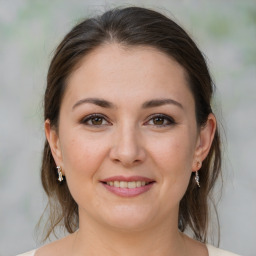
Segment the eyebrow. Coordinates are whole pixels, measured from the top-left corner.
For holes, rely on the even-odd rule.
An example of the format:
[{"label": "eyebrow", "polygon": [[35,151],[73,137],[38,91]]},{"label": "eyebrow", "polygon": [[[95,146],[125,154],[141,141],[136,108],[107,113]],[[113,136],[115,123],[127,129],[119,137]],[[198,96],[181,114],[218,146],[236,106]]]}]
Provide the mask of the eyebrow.
[{"label": "eyebrow", "polygon": [[170,98],[166,99],[156,99],[148,101],[144,103],[143,102],[142,108],[148,108],[157,107],[168,104],[172,104],[177,106],[183,109],[183,105],[180,103],[172,99],[168,99]]},{"label": "eyebrow", "polygon": [[106,108],[114,108],[114,104],[113,104],[110,102],[106,100],[98,98],[84,98],[86,99],[82,99],[77,102],[73,105],[72,110],[73,110],[80,105],[84,104],[85,103],[89,103],[94,104],[101,107]]},{"label": "eyebrow", "polygon": [[[116,108],[116,106],[112,103],[106,100],[98,98],[86,98],[80,100],[73,105],[72,110],[81,105],[87,103],[94,104],[101,107],[106,108]],[[164,105],[169,104],[175,105],[183,109],[183,105],[180,103],[172,99],[168,99],[156,99],[147,101],[142,104],[142,109],[157,107]]]}]

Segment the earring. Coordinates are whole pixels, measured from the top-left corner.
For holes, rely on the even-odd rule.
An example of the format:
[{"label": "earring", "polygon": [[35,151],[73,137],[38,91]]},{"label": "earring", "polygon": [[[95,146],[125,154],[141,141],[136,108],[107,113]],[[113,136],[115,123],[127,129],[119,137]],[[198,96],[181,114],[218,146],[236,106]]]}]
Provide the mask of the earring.
[{"label": "earring", "polygon": [[197,170],[195,176],[195,180],[196,182],[198,187],[200,188],[199,177],[198,171]]},{"label": "earring", "polygon": [[58,181],[61,182],[63,181],[63,175],[61,170],[62,170],[60,166],[55,167],[57,168],[58,174]]},{"label": "earring", "polygon": [[195,180],[198,187],[200,187],[199,178],[198,170],[200,169],[202,165],[201,161],[197,161],[197,167],[198,169],[195,174]]}]

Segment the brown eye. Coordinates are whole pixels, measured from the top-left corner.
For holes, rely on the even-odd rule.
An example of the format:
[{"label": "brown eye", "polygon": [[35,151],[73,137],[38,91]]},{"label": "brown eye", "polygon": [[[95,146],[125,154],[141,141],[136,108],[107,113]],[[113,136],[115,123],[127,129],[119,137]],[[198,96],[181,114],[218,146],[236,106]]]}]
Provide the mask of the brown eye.
[{"label": "brown eye", "polygon": [[156,125],[163,125],[165,120],[163,117],[156,117],[152,119],[155,126]]},{"label": "brown eye", "polygon": [[158,127],[162,127],[174,125],[175,123],[174,119],[172,117],[165,115],[161,114],[157,114],[153,116],[151,116],[151,117],[146,123],[146,125],[150,125]]},{"label": "brown eye", "polygon": [[91,118],[91,123],[94,125],[101,125],[103,122],[103,118],[99,117],[95,117]]},{"label": "brown eye", "polygon": [[81,121],[82,124],[90,126],[95,126],[95,127],[99,126],[103,126],[111,124],[106,120],[106,118],[105,117],[99,114],[92,114],[94,115],[90,115],[86,117],[82,120]]}]

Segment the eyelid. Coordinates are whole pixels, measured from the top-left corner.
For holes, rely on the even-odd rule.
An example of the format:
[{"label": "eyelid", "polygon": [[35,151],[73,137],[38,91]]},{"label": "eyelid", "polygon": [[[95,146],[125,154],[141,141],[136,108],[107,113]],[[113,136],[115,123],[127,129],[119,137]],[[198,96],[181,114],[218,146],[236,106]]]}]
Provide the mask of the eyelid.
[{"label": "eyelid", "polygon": [[[108,118],[103,114],[97,113],[92,113],[94,114],[90,114],[82,118],[80,122],[82,124],[89,126],[97,127],[98,125],[98,127],[102,126],[111,125],[111,124]],[[86,122],[87,122],[91,119],[96,117],[98,117],[103,119],[107,122],[109,123],[107,124],[96,125],[90,124],[86,124]]]},{"label": "eyelid", "polygon": [[[107,118],[104,114],[98,113],[94,113],[86,116],[81,119],[80,123],[85,125],[98,128],[104,126],[112,125],[108,117]],[[173,117],[170,116],[165,114],[159,113],[155,114],[153,114],[147,117],[147,121],[142,124],[146,125],[150,125],[158,127],[162,127],[169,126],[176,124],[176,122]],[[159,125],[153,124],[149,124],[149,123],[153,118],[157,118],[158,117],[162,118],[166,120],[167,120],[168,124]],[[95,117],[101,118],[107,122],[107,124],[100,124],[98,125],[90,124],[86,123],[92,119],[92,118],[96,118]]]},{"label": "eyelid", "polygon": [[144,123],[146,124],[151,120],[154,118],[155,118],[159,117],[164,119],[168,121],[169,123],[170,124],[157,125],[153,125],[157,127],[157,126],[160,127],[170,126],[176,124],[176,122],[173,117],[170,116],[165,114],[159,113],[157,114],[153,114],[148,117],[146,122]]}]

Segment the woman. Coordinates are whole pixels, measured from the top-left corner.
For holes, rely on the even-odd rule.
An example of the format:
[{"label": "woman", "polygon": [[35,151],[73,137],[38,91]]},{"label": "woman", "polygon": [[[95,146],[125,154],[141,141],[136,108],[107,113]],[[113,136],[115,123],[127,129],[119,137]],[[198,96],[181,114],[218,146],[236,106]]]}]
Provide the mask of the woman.
[{"label": "woman", "polygon": [[[135,7],[111,10],[98,17],[85,20],[70,31],[59,45],[49,68],[45,100],[45,131],[47,139],[45,144],[42,167],[42,184],[49,198],[50,215],[46,240],[58,224],[63,224],[70,235],[24,255],[48,256],[53,255],[158,255],[195,256],[234,255],[207,244],[208,208],[208,198],[220,172],[221,162],[220,140],[216,119],[211,108],[211,100],[214,88],[204,58],[195,44],[182,28],[168,18],[152,10]],[[184,231],[190,231],[194,238],[185,235]]]}]

